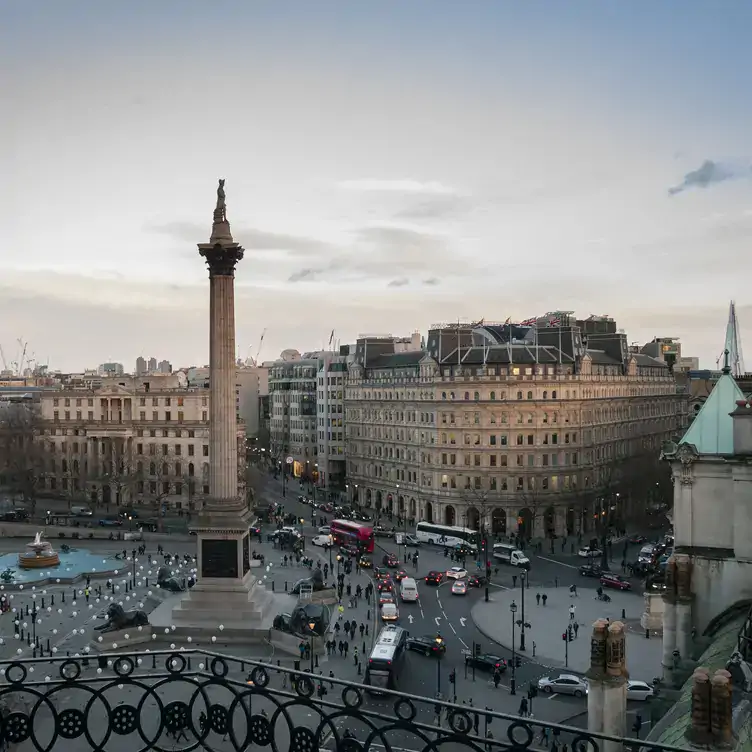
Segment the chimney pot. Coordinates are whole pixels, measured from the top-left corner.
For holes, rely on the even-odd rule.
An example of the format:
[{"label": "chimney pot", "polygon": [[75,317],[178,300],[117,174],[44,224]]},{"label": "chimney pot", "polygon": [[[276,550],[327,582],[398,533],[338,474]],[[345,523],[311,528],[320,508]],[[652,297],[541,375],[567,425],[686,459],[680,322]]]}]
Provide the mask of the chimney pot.
[{"label": "chimney pot", "polygon": [[694,671],[692,678],[691,705],[691,723],[687,733],[688,740],[694,744],[703,745],[709,744],[712,738],[710,716],[711,701],[710,688],[710,678],[707,669],[699,667]]}]

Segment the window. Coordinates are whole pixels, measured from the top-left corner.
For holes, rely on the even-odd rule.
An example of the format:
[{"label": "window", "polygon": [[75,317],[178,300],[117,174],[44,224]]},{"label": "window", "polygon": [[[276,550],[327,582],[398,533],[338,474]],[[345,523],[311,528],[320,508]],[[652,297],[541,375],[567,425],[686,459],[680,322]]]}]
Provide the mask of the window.
[{"label": "window", "polygon": [[528,391],[527,394],[527,398],[528,400],[532,400],[533,398],[533,393],[532,391]]},{"label": "window", "polygon": [[516,444],[519,446],[523,445],[524,441],[524,437],[522,434],[518,434],[516,438]]},{"label": "window", "polygon": [[552,392],[552,399],[557,399],[557,392],[558,391],[554,390]]},{"label": "window", "polygon": [[495,391],[491,391],[490,394],[490,400],[492,400],[492,401],[496,399],[496,395]]},{"label": "window", "polygon": [[518,400],[522,400],[523,398],[523,393],[522,391],[518,391],[517,394],[517,398]]},{"label": "window", "polygon": [[464,398],[465,400],[469,400],[470,398],[469,392],[465,392],[464,394]]},{"label": "window", "polygon": [[529,434],[528,436],[527,434],[527,445],[532,446],[534,445],[534,436],[533,434]]},{"label": "window", "polygon": [[489,442],[491,446],[495,446],[497,442],[497,438],[495,435],[491,435],[490,438],[490,442]]},{"label": "window", "polygon": [[204,444],[202,448],[204,458],[209,456],[209,446],[206,444]]},{"label": "window", "polygon": [[544,400],[548,398],[548,393],[545,389],[542,394],[542,397]]},{"label": "window", "polygon": [[474,401],[479,401],[480,399],[480,395],[478,391],[475,391],[474,394]]}]

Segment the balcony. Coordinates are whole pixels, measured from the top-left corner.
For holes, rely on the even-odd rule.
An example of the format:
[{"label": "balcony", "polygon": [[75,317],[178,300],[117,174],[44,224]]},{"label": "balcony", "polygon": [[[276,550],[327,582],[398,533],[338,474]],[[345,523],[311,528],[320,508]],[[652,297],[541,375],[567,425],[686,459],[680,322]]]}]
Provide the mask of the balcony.
[{"label": "balcony", "polygon": [[[346,752],[389,749],[430,750],[538,750],[542,728],[549,728],[549,739],[574,749],[603,749],[606,741],[620,742],[627,751],[648,747],[645,741],[589,733],[586,729],[557,725],[441,700],[388,691],[374,699],[363,685],[199,650],[164,651],[110,654],[101,658],[80,657],[25,660],[0,664],[5,680],[0,686],[0,734],[2,748],[17,744],[19,750],[82,750],[157,750],[174,749],[245,750],[255,745],[276,750],[339,750]],[[649,743],[650,752],[677,752],[681,748]]]}]

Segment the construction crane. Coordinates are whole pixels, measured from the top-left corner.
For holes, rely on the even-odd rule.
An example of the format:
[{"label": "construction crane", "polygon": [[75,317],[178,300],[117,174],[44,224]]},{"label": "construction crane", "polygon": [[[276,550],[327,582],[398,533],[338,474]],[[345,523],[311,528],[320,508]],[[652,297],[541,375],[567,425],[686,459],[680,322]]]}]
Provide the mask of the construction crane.
[{"label": "construction crane", "polygon": [[24,361],[25,361],[28,344],[28,342],[24,342],[22,338],[20,338],[17,340],[21,354],[18,364],[18,375],[23,375]]},{"label": "construction crane", "polygon": [[2,347],[0,344],[0,357],[2,360],[3,366],[6,371],[8,370],[8,364]]},{"label": "construction crane", "polygon": [[265,327],[261,335],[258,348],[254,360],[255,363],[258,364],[258,359],[260,355],[260,351],[262,346],[267,329]]}]

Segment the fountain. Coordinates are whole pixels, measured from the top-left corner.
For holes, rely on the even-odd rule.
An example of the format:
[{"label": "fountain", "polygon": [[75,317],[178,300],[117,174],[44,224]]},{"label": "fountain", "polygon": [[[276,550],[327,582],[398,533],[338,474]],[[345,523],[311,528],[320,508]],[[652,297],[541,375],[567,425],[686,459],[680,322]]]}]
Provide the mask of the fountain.
[{"label": "fountain", "polygon": [[27,548],[31,551],[18,554],[18,565],[23,569],[35,569],[58,566],[60,563],[60,558],[58,553],[54,551],[50,543],[41,539],[41,532],[37,532],[34,541],[27,544]]}]

